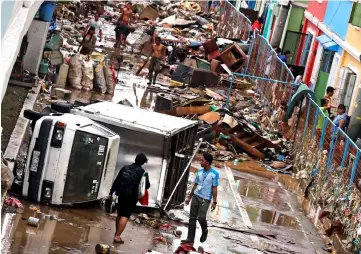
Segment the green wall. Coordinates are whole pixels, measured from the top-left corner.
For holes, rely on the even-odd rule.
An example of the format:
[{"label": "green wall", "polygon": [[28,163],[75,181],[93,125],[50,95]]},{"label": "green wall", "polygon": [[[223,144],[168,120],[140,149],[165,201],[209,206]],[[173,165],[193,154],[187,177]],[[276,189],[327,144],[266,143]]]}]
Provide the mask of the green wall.
[{"label": "green wall", "polygon": [[315,89],[315,93],[317,101],[317,105],[318,103],[320,106],[320,101],[324,96],[328,80],[329,76],[329,73],[324,72],[320,70],[319,72],[317,81]]},{"label": "green wall", "polygon": [[287,29],[288,31],[301,32],[303,19],[304,19],[304,13],[305,9],[299,7],[293,6],[292,7],[291,12],[289,20]]}]

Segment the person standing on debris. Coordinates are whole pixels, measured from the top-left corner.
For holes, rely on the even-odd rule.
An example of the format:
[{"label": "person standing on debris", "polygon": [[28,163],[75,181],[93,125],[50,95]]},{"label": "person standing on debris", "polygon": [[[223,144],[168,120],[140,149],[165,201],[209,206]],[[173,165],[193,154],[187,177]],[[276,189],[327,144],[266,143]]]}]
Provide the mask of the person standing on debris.
[{"label": "person standing on debris", "polygon": [[207,222],[206,217],[209,206],[213,197],[213,201],[211,207],[212,212],[216,208],[217,202],[217,188],[219,184],[219,173],[211,167],[213,159],[212,154],[204,153],[201,161],[201,165],[203,168],[199,169],[196,174],[195,184],[194,185],[191,192],[187,198],[185,202],[188,205],[192,199],[190,210],[189,224],[188,229],[188,235],[186,240],[182,240],[182,243],[194,243],[194,241],[196,230],[196,225],[197,219],[200,224],[202,229],[202,234],[200,238],[200,242],[205,242],[207,238],[208,233]]},{"label": "person standing on debris", "polygon": [[86,35],[84,36],[79,48],[81,47],[80,54],[87,55],[91,55],[94,50],[96,44],[97,38],[96,34],[95,36],[95,31],[96,31],[95,27],[90,27]]},{"label": "person standing on debris", "polygon": [[133,14],[132,7],[132,3],[130,2],[128,2],[125,8],[124,7],[120,16],[119,21],[121,21],[122,24],[126,25],[130,25]]},{"label": "person standing on debris", "polygon": [[125,43],[126,38],[132,30],[130,27],[131,19],[133,14],[132,9],[132,3],[127,3],[127,6],[123,9],[121,14],[118,20],[117,19],[117,24],[115,29],[116,35],[116,42],[114,46],[114,47],[118,47],[120,45],[124,45]]},{"label": "person standing on debris", "polygon": [[128,220],[135,208],[138,201],[138,193],[139,185],[143,176],[147,177],[146,178],[146,189],[150,188],[149,176],[142,167],[148,160],[146,156],[142,152],[136,156],[134,163],[123,167],[118,174],[111,188],[109,195],[110,197],[115,192],[118,197],[118,202],[116,205],[117,212],[116,225],[116,232],[114,238],[114,242],[121,244],[125,242],[121,239],[121,235],[125,228],[127,224]]},{"label": "person standing on debris", "polygon": [[102,28],[103,24],[102,23],[99,19],[99,14],[95,14],[95,18],[89,21],[87,28],[85,29],[85,33],[87,33],[89,27],[94,27],[95,29],[95,33],[98,38],[99,36],[99,40],[101,43],[102,39],[102,34],[103,36]]},{"label": "person standing on debris", "polygon": [[[149,66],[149,85],[157,83],[156,82],[156,78],[160,70],[161,65],[160,67],[161,60],[165,60],[166,56],[166,50],[165,46],[161,44],[161,40],[160,37],[156,37],[155,42],[155,44],[153,44],[152,55]],[[153,74],[154,71],[154,76]]]}]

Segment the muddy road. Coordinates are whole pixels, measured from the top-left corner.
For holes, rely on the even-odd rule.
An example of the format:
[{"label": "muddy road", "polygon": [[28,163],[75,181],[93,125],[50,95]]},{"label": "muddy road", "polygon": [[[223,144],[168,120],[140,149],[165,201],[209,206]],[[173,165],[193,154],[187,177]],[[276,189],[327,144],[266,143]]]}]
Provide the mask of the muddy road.
[{"label": "muddy road", "polygon": [[[202,244],[198,241],[202,230],[198,229],[194,246],[197,250],[199,246],[209,253],[323,253],[323,245],[322,241],[311,224],[297,205],[297,196],[283,188],[278,182],[249,174],[233,171],[227,172],[224,167],[216,168],[220,173],[220,182],[217,209],[208,213],[209,231],[208,240]],[[16,212],[12,208],[4,210],[2,216],[2,253],[94,253],[95,246],[99,243],[111,245],[111,253],[146,253],[149,249],[165,253],[174,253],[180,244],[180,239],[186,239],[189,205],[182,210],[173,210],[178,221],[169,220],[163,215],[154,217],[151,213],[147,215],[139,215],[129,222],[122,237],[125,241],[124,245],[113,244],[112,240],[115,232],[115,214],[107,214],[94,205],[78,208],[65,208],[44,206],[21,200],[25,210]],[[27,220],[30,216],[40,218],[40,224],[38,228],[27,225]],[[264,236],[246,232],[251,229],[278,235],[275,237]],[[30,210],[31,205],[36,205],[41,212]],[[182,236],[177,238],[174,234],[176,230],[182,231]],[[199,161],[194,161],[192,169],[199,168]],[[189,178],[191,187],[195,175],[191,173]]]}]

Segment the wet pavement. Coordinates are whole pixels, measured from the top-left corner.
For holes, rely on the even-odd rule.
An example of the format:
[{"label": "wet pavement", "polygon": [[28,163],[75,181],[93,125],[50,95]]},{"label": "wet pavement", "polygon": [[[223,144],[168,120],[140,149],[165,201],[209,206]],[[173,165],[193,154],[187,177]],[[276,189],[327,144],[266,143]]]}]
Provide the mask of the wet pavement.
[{"label": "wet pavement", "polygon": [[[208,240],[202,244],[198,241],[202,231],[198,228],[194,248],[202,247],[207,253],[272,253],[312,253],[323,253],[321,240],[317,235],[312,226],[297,205],[297,196],[287,191],[277,182],[249,174],[232,171],[237,186],[236,191],[241,197],[244,207],[251,222],[253,230],[264,230],[277,234],[277,238],[258,236],[243,232],[230,231],[229,228],[237,230],[249,230],[239,209],[228,178],[224,168],[216,168],[220,173],[220,185],[218,191],[218,204],[216,210],[208,213],[209,231]],[[124,245],[115,245],[111,242],[114,235],[114,228],[115,216],[106,214],[99,208],[92,206],[80,208],[66,208],[43,206],[39,206],[41,213],[37,213],[29,209],[31,203],[21,200],[25,208],[23,212],[18,214],[9,212],[2,215],[2,240],[3,248],[2,253],[94,253],[95,245],[99,243],[112,246],[111,253],[146,253],[149,248],[164,253],[174,253],[180,244],[180,240],[186,238],[187,232],[187,222],[189,211],[189,205],[178,211],[184,215],[185,224],[173,221],[162,221],[171,225],[170,229],[155,229],[143,220],[138,224],[133,221],[129,223],[122,237],[125,241]],[[31,216],[40,218],[40,224],[38,228],[27,225],[27,218]],[[182,235],[179,239],[172,233],[176,230],[182,231]],[[194,180],[194,173],[190,173],[190,188]],[[192,166],[193,171],[200,166],[196,161]],[[55,215],[59,220],[53,220],[45,215]],[[157,236],[162,236],[166,241],[158,241]]]}]

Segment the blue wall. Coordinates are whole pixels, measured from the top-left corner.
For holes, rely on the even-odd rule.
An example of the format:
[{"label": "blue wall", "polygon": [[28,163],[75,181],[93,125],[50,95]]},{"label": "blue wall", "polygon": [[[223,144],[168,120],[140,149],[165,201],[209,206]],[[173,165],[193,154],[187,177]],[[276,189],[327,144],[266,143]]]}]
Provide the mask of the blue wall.
[{"label": "blue wall", "polygon": [[15,2],[16,1],[2,0],[1,1],[1,38],[2,40],[3,36],[5,33],[7,26],[12,15],[13,10]]},{"label": "blue wall", "polygon": [[345,39],[348,27],[348,24],[350,17],[352,9],[352,1],[346,0],[333,0],[328,2],[325,17],[323,23],[339,36],[343,39]]}]

